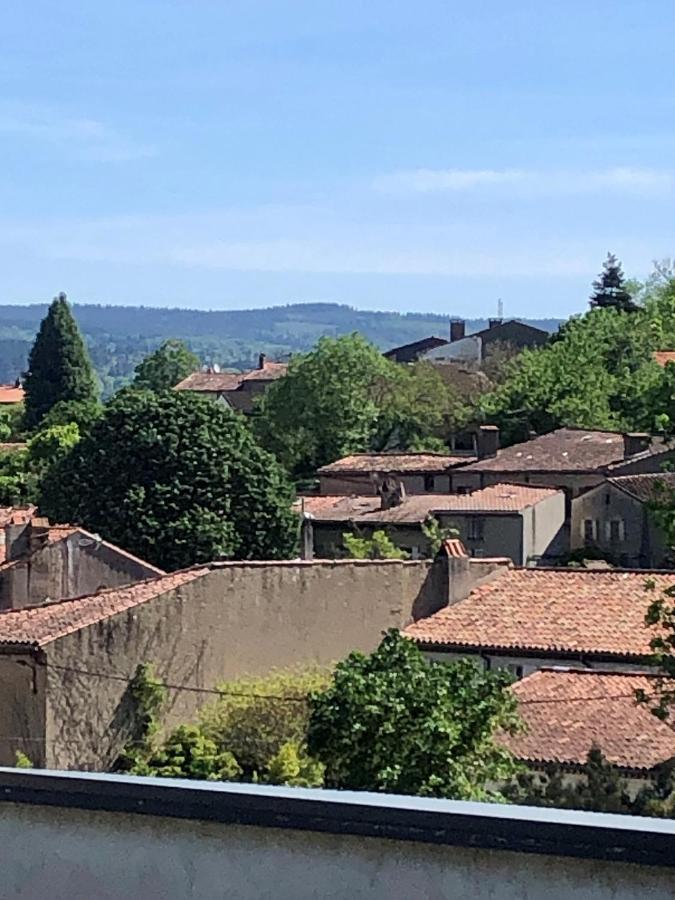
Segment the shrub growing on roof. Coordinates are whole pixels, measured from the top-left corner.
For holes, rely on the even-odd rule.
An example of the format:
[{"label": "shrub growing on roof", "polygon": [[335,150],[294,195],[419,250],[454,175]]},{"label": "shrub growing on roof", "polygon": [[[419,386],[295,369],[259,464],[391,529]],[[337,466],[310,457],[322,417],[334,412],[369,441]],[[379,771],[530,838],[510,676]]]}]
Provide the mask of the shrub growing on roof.
[{"label": "shrub growing on roof", "polygon": [[158,566],[170,570],[218,558],[255,559],[285,559],[295,552],[296,520],[291,510],[292,489],[276,460],[258,446],[243,419],[227,409],[189,393],[168,392],[161,394],[131,388],[117,395],[81,441],[46,476],[41,486],[40,509],[54,521],[75,521]]}]

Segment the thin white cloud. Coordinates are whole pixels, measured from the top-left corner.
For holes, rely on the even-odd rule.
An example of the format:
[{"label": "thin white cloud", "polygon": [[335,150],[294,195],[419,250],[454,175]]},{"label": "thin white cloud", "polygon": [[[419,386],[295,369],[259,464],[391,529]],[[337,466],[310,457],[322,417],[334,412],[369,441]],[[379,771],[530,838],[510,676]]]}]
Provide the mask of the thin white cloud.
[{"label": "thin white cloud", "polygon": [[499,169],[424,169],[406,170],[378,176],[374,181],[374,189],[386,193],[426,193],[465,192],[477,190],[515,188],[519,193],[548,194],[580,194],[610,192],[644,192],[670,190],[675,186],[675,172],[637,167],[617,166],[601,170],[578,171],[574,170]]},{"label": "thin white cloud", "polygon": [[65,155],[82,160],[101,162],[125,162],[155,155],[154,148],[126,137],[108,125],[96,119],[66,115],[56,110],[40,106],[7,103],[0,106],[0,134],[37,145],[56,148]]}]

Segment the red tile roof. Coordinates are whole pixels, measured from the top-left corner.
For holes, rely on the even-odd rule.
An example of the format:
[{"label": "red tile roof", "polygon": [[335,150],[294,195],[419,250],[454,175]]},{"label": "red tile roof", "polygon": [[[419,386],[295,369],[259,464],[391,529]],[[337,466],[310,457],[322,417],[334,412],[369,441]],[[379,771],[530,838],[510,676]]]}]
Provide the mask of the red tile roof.
[{"label": "red tile roof", "polygon": [[[514,472],[529,471],[564,472],[597,471],[625,461],[623,435],[620,433],[564,428],[498,451],[496,456],[477,461],[467,466],[466,471]],[[661,440],[655,439],[649,451],[630,457],[630,463],[639,458],[665,452],[667,448]]]},{"label": "red tile roof", "polygon": [[262,367],[255,368],[243,374],[241,377],[242,382],[251,381],[265,381],[274,380],[286,376],[288,369],[288,365],[284,363],[272,362],[265,361]]},{"label": "red tile roof", "polygon": [[304,499],[304,511],[319,521],[334,521],[339,522],[357,520],[364,523],[406,523],[419,524],[432,515],[446,513],[509,513],[519,512],[544,500],[563,493],[554,489],[500,484],[487,487],[468,494],[421,494],[409,495],[397,506],[384,510],[380,508],[380,498],[376,496],[357,496],[323,495],[303,498],[294,505],[299,513]]},{"label": "red tile roof", "polygon": [[662,367],[664,367],[669,363],[675,362],[675,351],[655,351],[653,354],[653,358],[656,363]]},{"label": "red tile roof", "polygon": [[44,646],[57,639],[149,601],[157,597],[174,590],[208,573],[208,568],[199,567],[152,579],[120,588],[104,590],[92,595],[14,610],[0,611],[0,644]]},{"label": "red tile roof", "polygon": [[588,752],[594,744],[598,746],[609,762],[626,769],[649,770],[675,756],[675,730],[651,713],[648,706],[636,703],[635,692],[639,689],[645,691],[648,696],[654,692],[654,677],[641,674],[608,673],[589,670],[581,671],[558,670],[540,670],[516,683],[512,689],[519,701],[519,712],[526,729],[524,733],[500,736],[500,742],[506,745],[517,758],[530,763],[555,763],[575,765],[585,764]]},{"label": "red tile roof", "polygon": [[645,626],[644,619],[647,607],[656,594],[645,589],[647,580],[654,580],[657,591],[675,585],[675,573],[606,570],[550,569],[539,568],[523,569],[504,568],[497,576],[474,589],[467,598],[407,627],[403,633],[424,645],[436,645],[455,650],[474,648],[495,651],[519,650],[551,656],[564,654],[638,658],[650,654],[649,642],[655,631]]},{"label": "red tile roof", "polygon": [[325,475],[363,473],[375,472],[380,473],[442,473],[454,467],[467,464],[475,460],[473,456],[456,456],[436,453],[416,453],[355,454],[350,455],[320,468],[318,472]]},{"label": "red tile roof", "polygon": [[237,390],[241,383],[241,375],[233,373],[195,372],[188,376],[176,385],[174,389],[182,391],[212,392],[217,393],[228,391]]},{"label": "red tile roof", "polygon": [[613,477],[608,479],[609,483],[622,490],[641,502],[652,502],[667,499],[675,489],[675,472],[630,475]]},{"label": "red tile roof", "polygon": [[13,404],[23,402],[24,398],[24,387],[13,385],[0,385],[0,404]]}]

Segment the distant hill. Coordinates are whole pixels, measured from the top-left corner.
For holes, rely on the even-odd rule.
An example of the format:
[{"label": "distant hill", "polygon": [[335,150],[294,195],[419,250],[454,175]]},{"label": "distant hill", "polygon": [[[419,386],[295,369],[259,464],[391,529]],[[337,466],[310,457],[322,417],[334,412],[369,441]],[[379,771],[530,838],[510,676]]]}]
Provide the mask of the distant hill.
[{"label": "distant hill", "polygon": [[[183,338],[204,362],[217,363],[224,367],[245,368],[253,366],[260,351],[277,358],[310,349],[322,335],[336,336],[358,331],[383,350],[431,335],[446,337],[449,330],[449,316],[420,313],[400,313],[358,310],[346,305],[327,303],[304,303],[260,309],[221,311],[205,311],[169,308],[75,305],[74,312],[86,339],[106,393],[114,391],[131,377],[135,366],[144,355],[168,337]],[[40,321],[47,311],[47,305],[0,305],[0,382],[11,382],[25,368],[27,355]],[[555,331],[561,321],[555,319],[522,319],[547,331]],[[467,320],[467,332],[476,331],[487,326],[487,319]]]}]

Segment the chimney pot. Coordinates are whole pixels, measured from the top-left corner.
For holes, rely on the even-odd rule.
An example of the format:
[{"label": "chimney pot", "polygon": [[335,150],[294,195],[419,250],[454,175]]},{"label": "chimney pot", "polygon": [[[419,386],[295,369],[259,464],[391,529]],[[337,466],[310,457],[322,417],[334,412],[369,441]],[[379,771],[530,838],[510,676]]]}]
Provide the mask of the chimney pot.
[{"label": "chimney pot", "polygon": [[465,336],[465,320],[451,320],[450,325],[450,343],[463,339]]},{"label": "chimney pot", "polygon": [[647,433],[632,432],[623,434],[624,459],[628,459],[649,449],[651,442],[651,436]]},{"label": "chimney pot", "polygon": [[477,437],[477,455],[479,459],[494,457],[498,454],[500,440],[500,436],[499,427],[492,425],[482,425],[479,429]]},{"label": "chimney pot", "polygon": [[258,369],[262,370],[264,368],[266,359],[266,355],[265,353],[261,353],[259,354],[258,363]]}]

